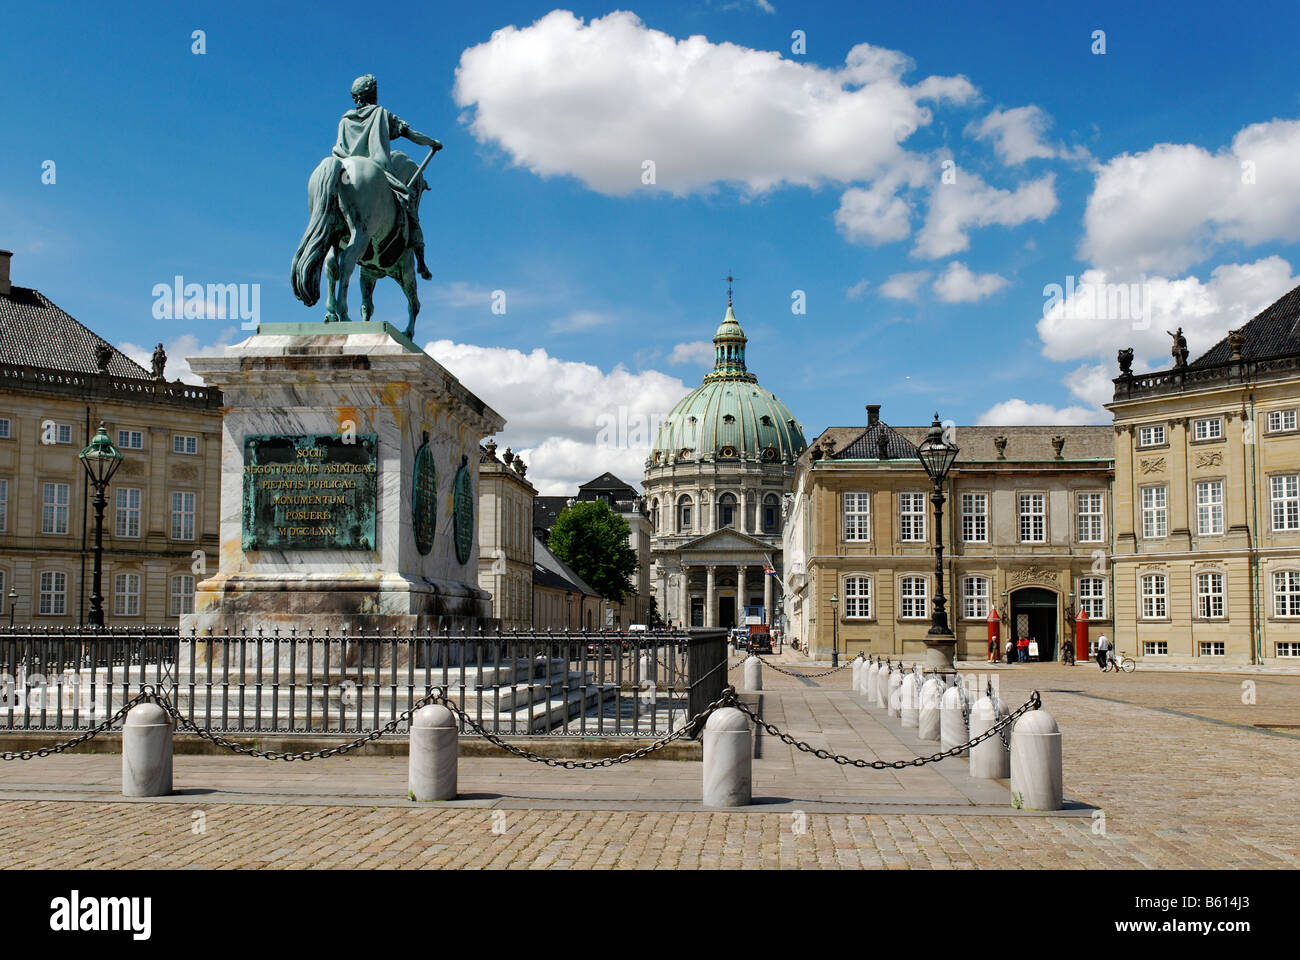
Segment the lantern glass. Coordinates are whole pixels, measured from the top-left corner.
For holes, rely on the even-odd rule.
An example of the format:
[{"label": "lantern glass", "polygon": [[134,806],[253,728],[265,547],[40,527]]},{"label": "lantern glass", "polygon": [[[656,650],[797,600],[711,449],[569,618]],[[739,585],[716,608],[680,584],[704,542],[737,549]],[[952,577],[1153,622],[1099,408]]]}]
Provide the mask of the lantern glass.
[{"label": "lantern glass", "polygon": [[959,451],[957,446],[945,440],[942,426],[936,413],[931,427],[926,437],[917,449],[917,456],[927,473],[934,482],[940,482],[946,477]]},{"label": "lantern glass", "polygon": [[106,485],[122,462],[123,456],[110,439],[102,421],[99,428],[89,445],[80,453],[79,458],[92,482],[97,486]]}]

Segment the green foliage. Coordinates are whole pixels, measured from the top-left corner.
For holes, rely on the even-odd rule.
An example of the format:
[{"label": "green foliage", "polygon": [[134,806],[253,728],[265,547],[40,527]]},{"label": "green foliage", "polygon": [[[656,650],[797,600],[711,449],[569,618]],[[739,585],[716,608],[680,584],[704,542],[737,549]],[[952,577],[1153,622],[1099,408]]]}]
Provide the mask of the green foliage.
[{"label": "green foliage", "polygon": [[620,602],[634,590],[630,578],[637,568],[637,558],[628,541],[630,529],[626,521],[602,501],[581,501],[560,512],[550,532],[547,546],[565,563],[604,598],[612,602]]}]

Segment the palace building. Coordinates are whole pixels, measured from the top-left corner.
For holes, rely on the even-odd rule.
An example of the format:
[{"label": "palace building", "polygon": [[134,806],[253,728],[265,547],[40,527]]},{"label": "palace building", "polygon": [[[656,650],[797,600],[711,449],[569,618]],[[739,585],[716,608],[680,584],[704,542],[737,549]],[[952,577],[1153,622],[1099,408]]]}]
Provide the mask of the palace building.
[{"label": "palace building", "polygon": [[[997,610],[1002,638],[1033,637],[1043,659],[1059,658],[1061,640],[1074,634],[1077,612],[1087,610],[1089,640],[1109,631],[1111,585],[1108,576],[1112,434],[1110,426],[954,426],[945,433],[960,449],[946,482],[942,537],[945,551],[942,586],[958,658],[985,658],[990,612]],[[833,649],[849,654],[916,657],[924,652],[936,594],[932,486],[916,454],[929,426],[890,427],[872,404],[865,426],[827,428],[797,461],[784,538],[786,565],[786,632],[816,658],[828,659]]]},{"label": "palace building", "polygon": [[1133,374],[1131,350],[1121,351],[1113,401],[1115,460],[1114,558],[1115,634],[1119,649],[1140,659],[1179,662],[1264,663],[1300,659],[1300,367],[1300,290],[1299,286],[1189,363],[1185,343],[1175,340],[1175,365],[1168,370]]},{"label": "palace building", "polygon": [[699,386],[680,401],[662,423],[647,463],[643,485],[650,518],[652,566],[649,577],[661,616],[672,626],[734,626],[744,622],[746,608],[761,610],[764,622],[772,623],[779,610],[783,525],[782,498],[792,489],[796,461],[806,448],[802,429],[786,406],[747,369],[745,357],[747,339],[735,315],[729,294],[726,315],[714,334],[715,364]]},{"label": "palace building", "polygon": [[86,623],[92,584],[95,526],[92,489],[78,456],[102,422],[124,457],[106,492],[102,593],[107,627],[176,626],[179,615],[193,612],[195,583],[217,567],[220,456],[222,420],[220,391],[163,378],[163,359],[149,372],[56,306],[38,291],[10,284],[10,252],[0,250],[0,596],[14,623],[63,628]]},{"label": "palace building", "polygon": [[496,441],[489,439],[480,449],[478,500],[477,512],[479,541],[478,586],[492,595],[493,611],[503,630],[528,630],[534,628],[534,540],[532,518],[536,488],[525,478],[526,466],[509,448],[498,458]]}]

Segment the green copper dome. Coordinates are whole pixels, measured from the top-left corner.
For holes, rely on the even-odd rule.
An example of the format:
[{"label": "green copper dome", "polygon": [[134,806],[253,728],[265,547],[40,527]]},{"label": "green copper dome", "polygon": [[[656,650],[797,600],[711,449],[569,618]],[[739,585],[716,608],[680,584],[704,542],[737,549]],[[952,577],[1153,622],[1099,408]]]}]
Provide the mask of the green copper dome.
[{"label": "green copper dome", "polygon": [[648,465],[652,467],[680,460],[753,460],[791,463],[805,450],[806,444],[801,429],[788,408],[772,393],[758,385],[757,377],[745,368],[746,337],[730,304],[714,336],[715,364],[699,386],[680,401],[661,425]]}]

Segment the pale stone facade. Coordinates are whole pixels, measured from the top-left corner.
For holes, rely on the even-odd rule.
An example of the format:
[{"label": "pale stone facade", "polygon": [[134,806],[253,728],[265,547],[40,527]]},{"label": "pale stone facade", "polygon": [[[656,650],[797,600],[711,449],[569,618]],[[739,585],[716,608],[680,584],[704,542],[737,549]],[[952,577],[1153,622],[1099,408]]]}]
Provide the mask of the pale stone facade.
[{"label": "pale stone facade", "polygon": [[493,614],[500,622],[503,630],[528,630],[534,627],[534,599],[533,594],[534,544],[532,527],[533,501],[537,490],[525,478],[526,469],[523,461],[508,450],[499,458],[495,441],[487,441],[480,455],[478,509],[479,541],[478,580],[480,588],[492,594]]},{"label": "pale stone facade", "polygon": [[[1084,605],[1091,611],[1090,638],[1108,630],[1110,590],[1103,574],[1109,549],[1110,427],[956,427],[947,434],[961,449],[945,487],[943,592],[959,658],[985,658],[990,610],[998,610],[1002,639],[1033,636],[1043,659],[1059,659],[1063,640],[1074,636],[1076,612]],[[816,658],[828,658],[834,646],[840,653],[914,657],[924,653],[924,639],[931,626],[935,592],[933,487],[915,455],[929,427],[888,427],[872,405],[867,427],[828,428],[799,460],[784,536],[787,634]]]},{"label": "pale stone facade", "polygon": [[1128,655],[1159,662],[1295,662],[1300,655],[1300,599],[1291,600],[1300,584],[1300,435],[1296,420],[1300,402],[1300,347],[1293,332],[1300,309],[1300,287],[1192,363],[1153,373],[1120,374],[1109,409],[1114,416],[1116,470],[1114,570],[1117,646]]}]

